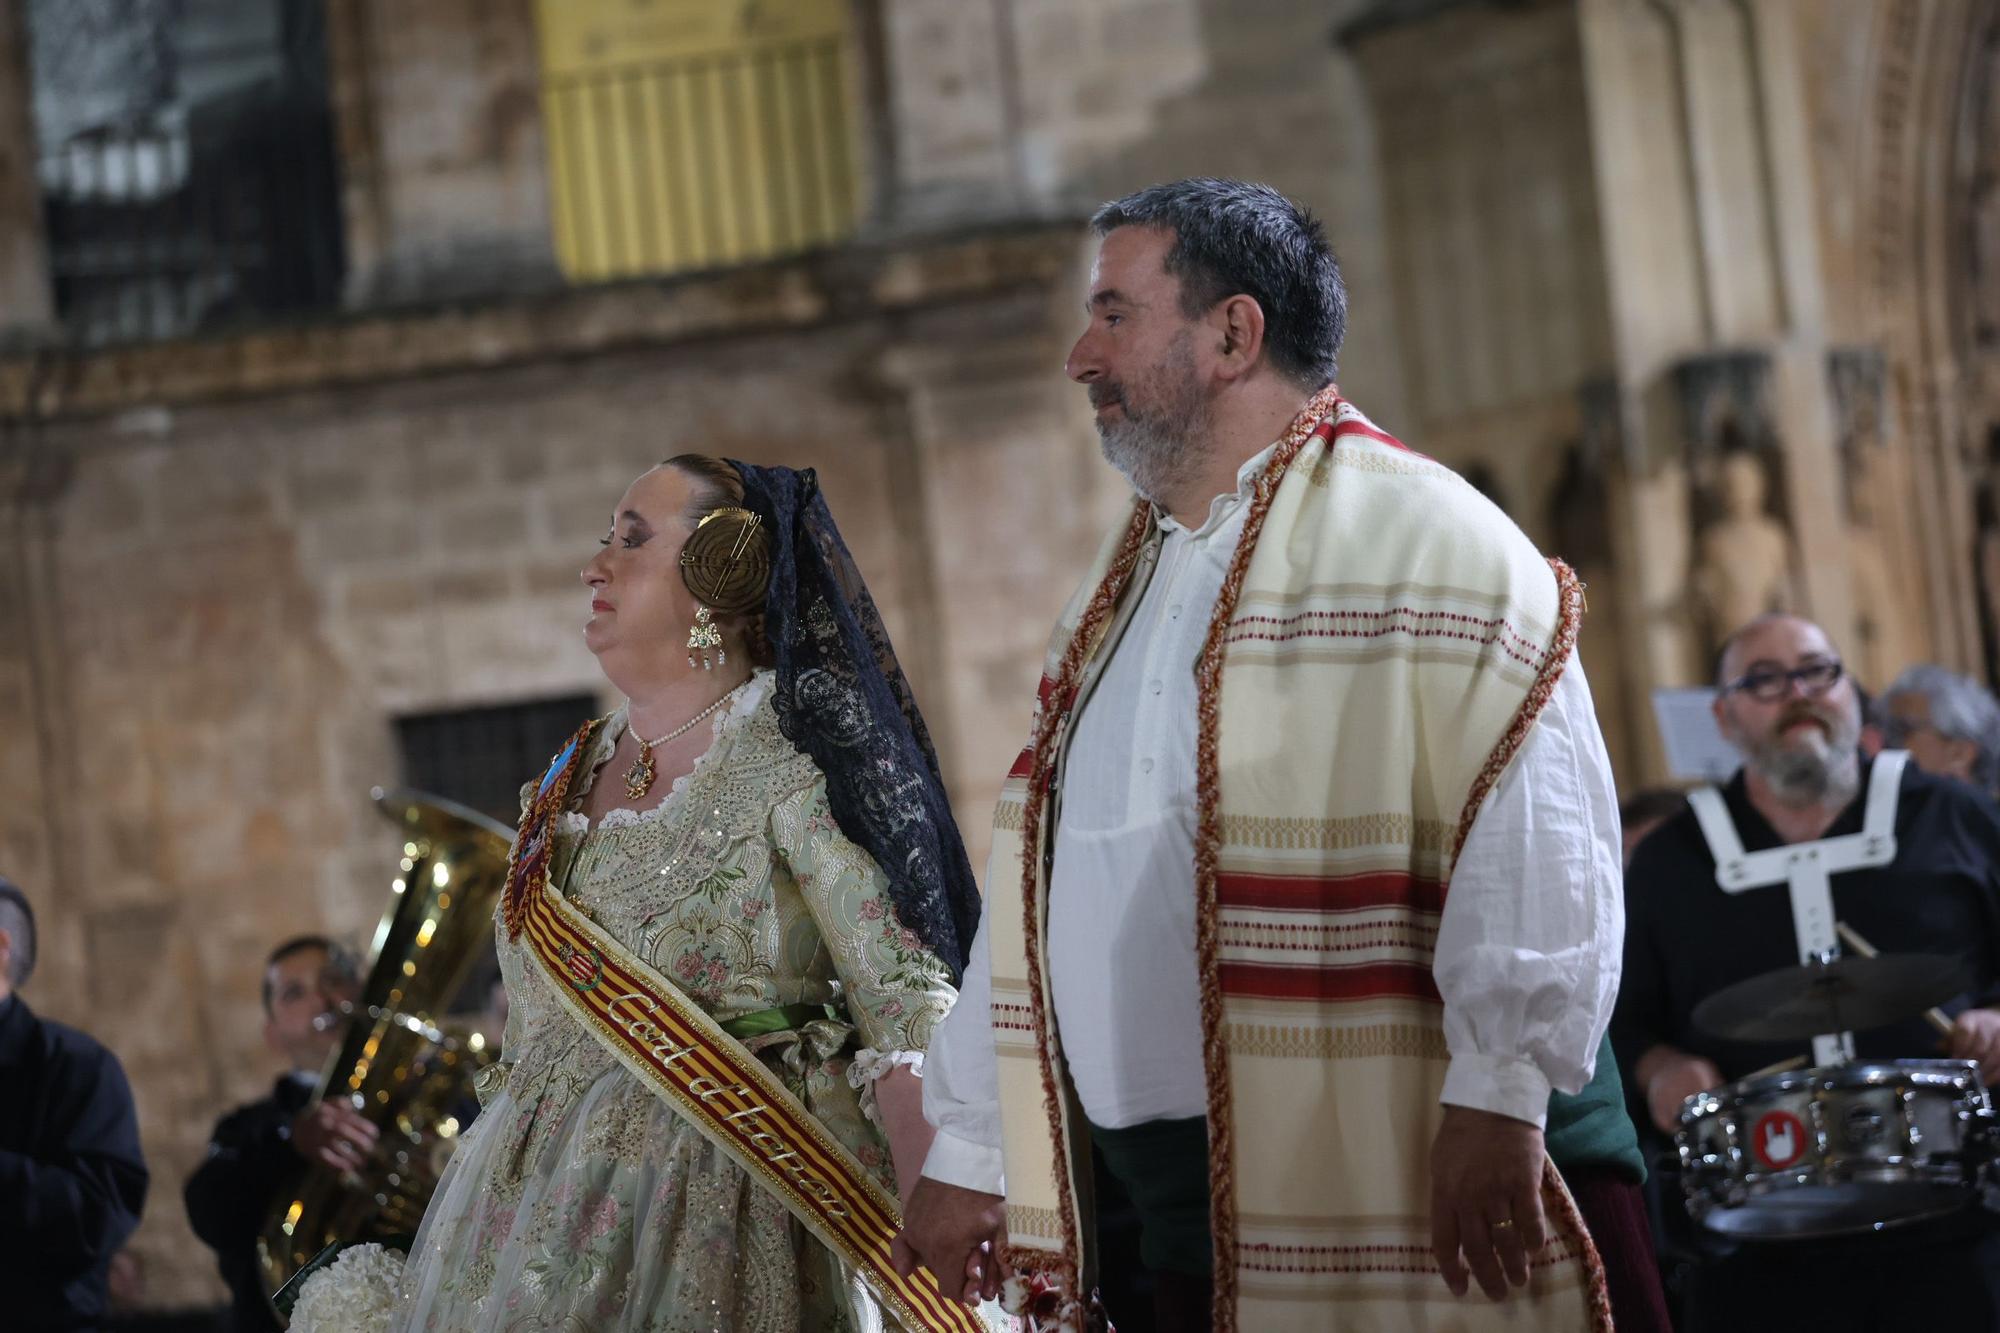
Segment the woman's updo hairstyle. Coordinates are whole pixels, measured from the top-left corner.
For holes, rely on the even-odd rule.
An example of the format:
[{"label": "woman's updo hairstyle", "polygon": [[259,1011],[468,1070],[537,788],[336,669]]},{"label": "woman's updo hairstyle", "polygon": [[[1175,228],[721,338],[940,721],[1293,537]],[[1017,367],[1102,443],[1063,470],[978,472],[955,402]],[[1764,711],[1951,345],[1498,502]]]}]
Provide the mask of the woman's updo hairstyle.
[{"label": "woman's updo hairstyle", "polygon": [[694,526],[682,549],[679,566],[687,588],[725,624],[741,630],[750,660],[756,666],[770,666],[773,657],[763,629],[763,613],[770,576],[771,540],[759,516],[744,507],[745,493],[740,476],[726,461],[702,454],[680,454],[660,464],[680,472],[695,483],[686,516]]}]

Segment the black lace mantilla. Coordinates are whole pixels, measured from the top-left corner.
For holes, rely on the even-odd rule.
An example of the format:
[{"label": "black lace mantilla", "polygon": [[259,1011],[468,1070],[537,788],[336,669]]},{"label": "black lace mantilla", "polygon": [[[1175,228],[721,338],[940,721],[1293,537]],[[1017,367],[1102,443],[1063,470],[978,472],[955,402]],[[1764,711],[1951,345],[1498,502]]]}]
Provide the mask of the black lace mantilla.
[{"label": "black lace mantilla", "polygon": [[845,837],[869,852],[886,876],[898,918],[947,963],[957,984],[965,966],[981,908],[975,880],[951,812],[931,740],[873,600],[833,521],[812,469],[764,468],[730,460],[746,486],[746,505],[764,518],[773,544],[764,629],[775,656],[774,708],[785,737],[814,760],[826,779],[829,805]]}]

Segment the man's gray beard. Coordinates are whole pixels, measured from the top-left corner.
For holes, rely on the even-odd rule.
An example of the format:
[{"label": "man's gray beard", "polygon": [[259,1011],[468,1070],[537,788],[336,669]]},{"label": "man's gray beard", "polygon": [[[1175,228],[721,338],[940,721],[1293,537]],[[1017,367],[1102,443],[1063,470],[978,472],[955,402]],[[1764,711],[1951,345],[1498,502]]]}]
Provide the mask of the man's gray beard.
[{"label": "man's gray beard", "polygon": [[1834,721],[1834,732],[1822,746],[1803,750],[1782,748],[1775,744],[1753,750],[1746,755],[1747,762],[1764,778],[1781,801],[1790,806],[1822,805],[1844,807],[1853,797],[1859,788],[1858,727],[1849,728],[1844,721]]},{"label": "man's gray beard", "polygon": [[1198,473],[1211,423],[1208,405],[1196,384],[1191,338],[1184,334],[1178,339],[1148,387],[1170,386],[1173,396],[1152,412],[1137,412],[1129,401],[1122,403],[1118,421],[1097,420],[1102,452],[1107,461],[1124,475],[1140,495],[1158,504]]},{"label": "man's gray beard", "polygon": [[1107,461],[1125,476],[1136,492],[1147,499],[1160,503],[1194,475],[1200,451],[1195,441],[1168,423],[1152,419],[1137,419],[1125,414],[1119,421],[1098,425],[1102,452]]}]

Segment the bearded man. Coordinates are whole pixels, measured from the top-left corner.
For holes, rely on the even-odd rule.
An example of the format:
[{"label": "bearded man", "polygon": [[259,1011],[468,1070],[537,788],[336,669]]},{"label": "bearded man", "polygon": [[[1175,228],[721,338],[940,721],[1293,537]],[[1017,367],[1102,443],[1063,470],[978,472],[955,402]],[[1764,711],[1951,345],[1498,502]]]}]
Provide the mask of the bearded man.
[{"label": "bearded man", "polygon": [[[1768,614],[1734,632],[1719,655],[1715,720],[1745,762],[1723,790],[1694,793],[1692,806],[1638,845],[1628,871],[1624,978],[1611,1030],[1640,1119],[1671,1135],[1684,1099],[1796,1056],[1813,1063],[1949,1056],[1977,1060],[1990,1084],[2000,1073],[2000,959],[2000,810],[1965,784],[1929,776],[1894,750],[1863,758],[1858,692],[1824,630],[1809,620]],[[1705,998],[1739,981],[1799,962],[1803,944],[1791,897],[1809,886],[1721,887],[1717,860],[1735,864],[1724,827],[1725,820],[1745,854],[1893,826],[1893,850],[1883,841],[1879,860],[1830,875],[1831,915],[1882,951],[1959,955],[1974,978],[1971,991],[1942,1007],[1955,1018],[1944,1044],[1920,1016],[1850,1036],[1783,1042],[1723,1041],[1694,1026],[1691,1014]],[[1995,1310],[1982,1269],[1991,1227],[1980,1213],[1849,1240],[1733,1245],[1702,1237],[1703,1257],[1691,1276],[1684,1329],[1995,1327]]]},{"label": "bearded man", "polygon": [[1089,1328],[1098,1257],[1090,1194],[1093,1150],[1133,1198],[1159,1328],[1170,1330],[1588,1329],[1662,1327],[1636,1184],[1642,1167],[1603,1036],[1615,990],[1620,931],[1616,794],[1574,645],[1582,591],[1469,483],[1389,437],[1331,384],[1347,311],[1338,269],[1317,221],[1269,187],[1200,178],[1157,186],[1104,206],[1092,221],[1101,243],[1068,371],[1093,405],[1105,455],[1138,493],[1054,632],[1030,742],[1001,791],[982,923],[958,1002],[928,1054],[924,1109],[939,1131],[909,1205],[898,1256],[991,1293],[1003,1264],[1021,1284],[1053,1283],[1051,1327]]}]

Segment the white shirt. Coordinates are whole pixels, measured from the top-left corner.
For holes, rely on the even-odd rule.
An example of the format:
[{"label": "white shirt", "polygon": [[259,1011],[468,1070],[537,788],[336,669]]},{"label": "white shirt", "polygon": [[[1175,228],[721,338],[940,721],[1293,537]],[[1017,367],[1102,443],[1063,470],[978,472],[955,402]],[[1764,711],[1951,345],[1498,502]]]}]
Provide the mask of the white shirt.
[{"label": "white shirt", "polygon": [[[1075,725],[1065,767],[1049,894],[1049,965],[1056,1015],[1071,1078],[1087,1118],[1108,1129],[1207,1112],[1194,926],[1195,882],[1197,691],[1193,669],[1246,515],[1249,489],[1269,450],[1243,465],[1236,493],[1218,497],[1198,532],[1163,515],[1159,563]],[[1543,1125],[1551,1088],[1574,1093],[1589,1081],[1617,991],[1623,923],[1616,793],[1581,666],[1572,658],[1529,736],[1479,812],[1453,874],[1433,959],[1451,1060],[1441,1099]],[[938,1132],[923,1173],[946,1182],[998,1194],[1002,1181],[997,1068],[990,1019],[990,954],[982,921],[955,1007],[932,1042],[925,1071],[924,1111]]]}]

